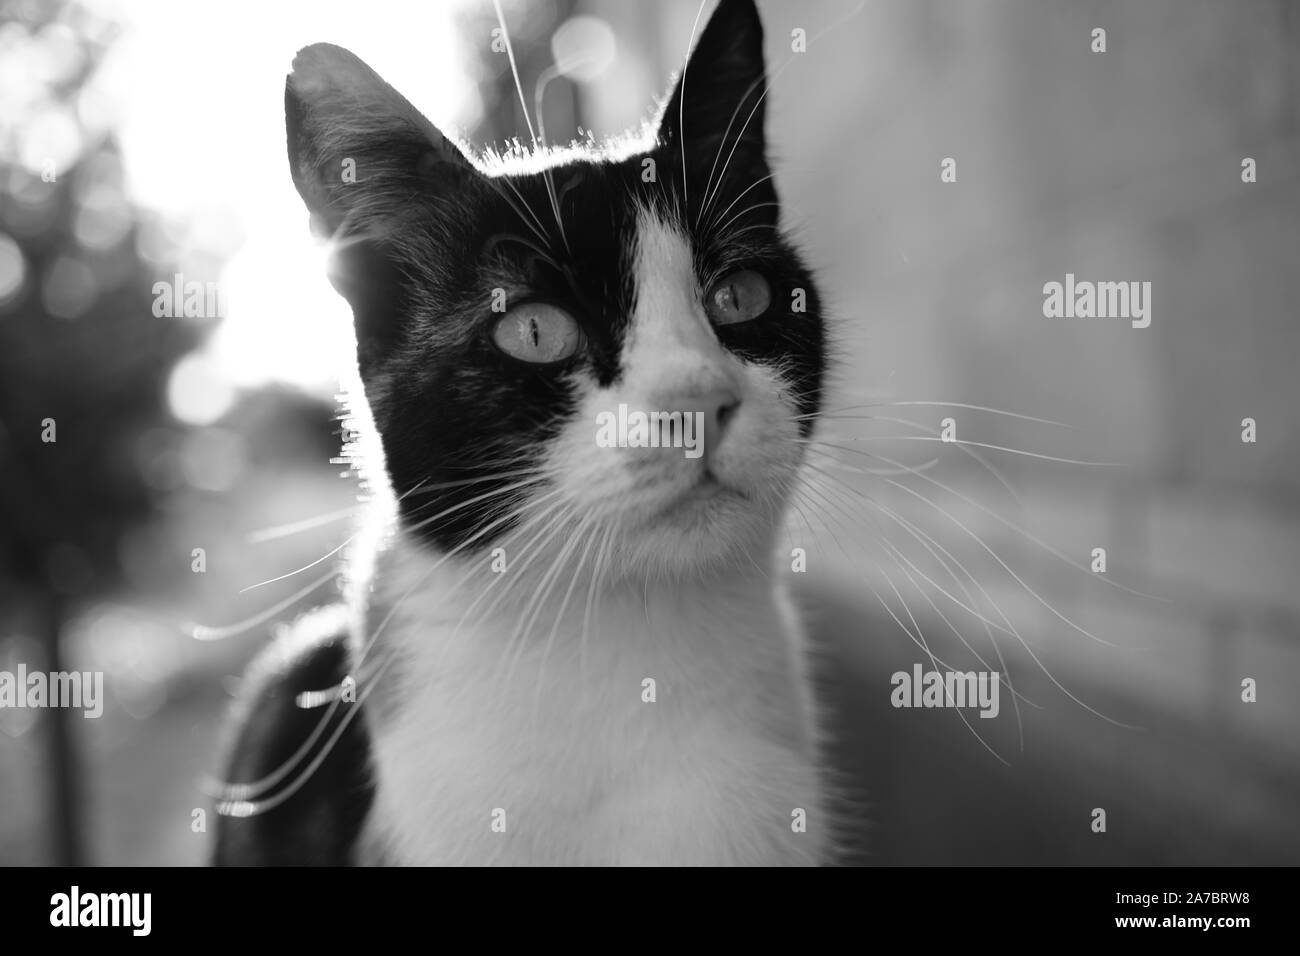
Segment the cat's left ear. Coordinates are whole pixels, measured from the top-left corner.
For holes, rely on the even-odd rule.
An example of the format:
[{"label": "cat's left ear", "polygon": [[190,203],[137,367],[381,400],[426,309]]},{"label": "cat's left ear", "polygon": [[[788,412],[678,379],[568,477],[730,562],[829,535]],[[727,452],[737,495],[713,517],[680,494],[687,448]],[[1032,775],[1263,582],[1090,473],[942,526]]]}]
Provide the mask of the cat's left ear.
[{"label": "cat's left ear", "polygon": [[288,155],[293,181],[312,214],[313,230],[329,235],[360,233],[377,239],[401,217],[413,195],[453,196],[467,179],[482,176],[462,152],[398,92],[349,50],[322,42],[302,49],[296,56],[284,90]]},{"label": "cat's left ear", "polygon": [[711,167],[716,157],[718,170],[735,148],[732,165],[752,169],[765,165],[766,140],[765,136],[766,74],[763,53],[763,32],[760,17],[752,0],[721,0],[697,43],[660,118],[658,136],[660,143],[674,151],[684,148],[687,165]]}]

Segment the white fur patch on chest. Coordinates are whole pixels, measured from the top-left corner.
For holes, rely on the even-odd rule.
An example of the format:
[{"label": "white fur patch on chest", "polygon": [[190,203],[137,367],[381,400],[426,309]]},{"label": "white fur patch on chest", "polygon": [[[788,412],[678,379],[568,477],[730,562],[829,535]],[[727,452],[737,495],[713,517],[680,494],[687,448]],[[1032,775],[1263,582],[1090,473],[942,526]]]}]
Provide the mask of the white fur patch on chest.
[{"label": "white fur patch on chest", "polygon": [[365,843],[385,861],[417,864],[783,864],[820,862],[828,831],[792,617],[772,596],[764,579],[721,581],[685,589],[608,595],[583,626],[585,608],[544,610],[530,641],[510,643],[518,618],[507,615],[459,624],[472,589],[458,595],[450,584],[460,572],[428,571],[437,558],[400,543],[385,555],[368,619],[381,620],[415,581],[424,581],[393,616],[389,632],[400,674],[384,719],[372,722],[378,791]]}]

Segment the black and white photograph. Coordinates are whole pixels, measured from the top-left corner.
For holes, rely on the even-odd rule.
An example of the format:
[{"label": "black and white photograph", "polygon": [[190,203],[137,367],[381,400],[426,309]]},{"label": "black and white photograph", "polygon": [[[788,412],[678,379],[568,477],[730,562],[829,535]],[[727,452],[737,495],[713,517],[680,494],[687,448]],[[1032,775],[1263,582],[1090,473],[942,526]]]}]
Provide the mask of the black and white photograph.
[{"label": "black and white photograph", "polygon": [[62,870],[49,906],[18,921],[149,934],[147,902],[93,875],[165,867],[502,867],[1165,868],[1156,882],[1110,878],[1087,917],[1118,936],[1156,925],[1235,935],[1253,924],[1245,875],[1300,862],[1300,6],[1288,0],[334,0],[0,0],[0,866]]}]

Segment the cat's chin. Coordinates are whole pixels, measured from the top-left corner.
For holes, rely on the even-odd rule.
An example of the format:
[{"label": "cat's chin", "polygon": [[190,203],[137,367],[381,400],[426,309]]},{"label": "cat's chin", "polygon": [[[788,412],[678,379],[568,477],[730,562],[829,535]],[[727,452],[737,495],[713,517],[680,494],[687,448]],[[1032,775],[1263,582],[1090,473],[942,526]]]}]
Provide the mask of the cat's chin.
[{"label": "cat's chin", "polygon": [[715,478],[702,480],[671,496],[642,519],[629,524],[622,537],[630,566],[647,568],[672,576],[723,572],[730,568],[752,569],[765,566],[767,553],[774,539],[778,515],[770,512],[770,503],[759,504],[750,493]]},{"label": "cat's chin", "polygon": [[707,469],[700,478],[672,499],[662,510],[660,516],[672,520],[679,517],[683,512],[692,513],[717,509],[725,501],[746,501],[750,497],[741,489],[723,480]]}]

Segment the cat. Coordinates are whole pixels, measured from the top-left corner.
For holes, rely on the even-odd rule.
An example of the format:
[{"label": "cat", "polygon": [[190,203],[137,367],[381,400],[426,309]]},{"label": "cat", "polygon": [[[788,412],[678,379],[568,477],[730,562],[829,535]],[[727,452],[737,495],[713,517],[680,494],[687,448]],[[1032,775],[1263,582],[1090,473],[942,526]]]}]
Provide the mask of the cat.
[{"label": "cat", "polygon": [[[806,638],[772,555],[820,408],[828,345],[815,278],[781,229],[780,208],[767,157],[763,28],[752,0],[721,0],[701,34],[672,93],[638,139],[472,157],[348,50],[320,43],[299,51],[285,89],[289,168],[316,230],[333,243],[331,281],[352,307],[363,396],[379,443],[370,465],[369,537],[352,546],[345,602],[309,615],[249,668],[234,717],[213,860],[218,864],[819,865],[833,860],[835,838]],[[598,421],[624,407],[657,416],[638,441],[598,442]],[[701,422],[704,453],[691,457],[674,440],[686,415]]]}]

